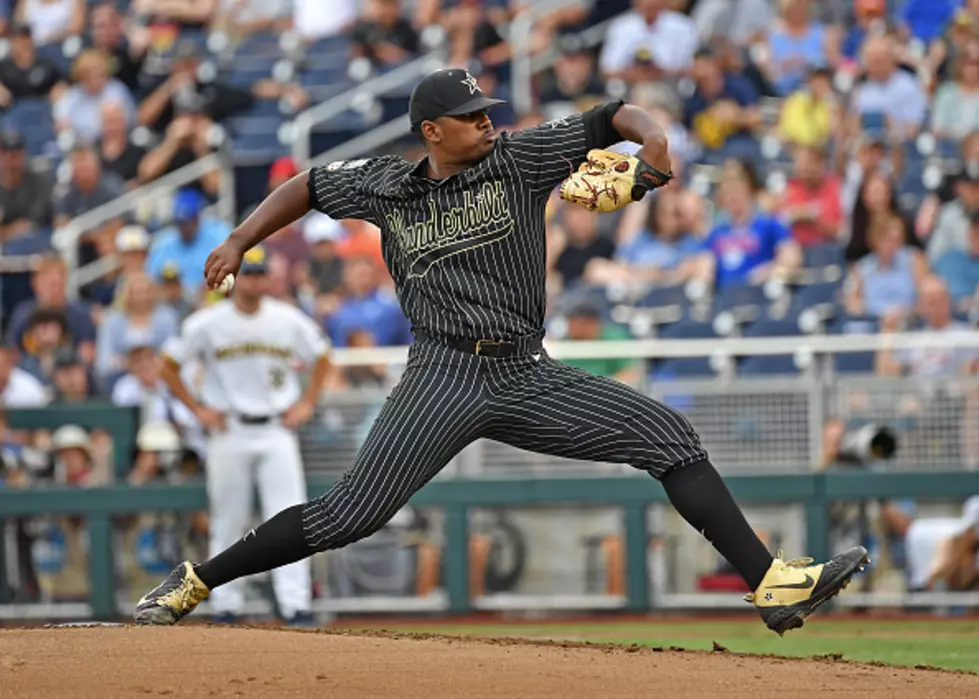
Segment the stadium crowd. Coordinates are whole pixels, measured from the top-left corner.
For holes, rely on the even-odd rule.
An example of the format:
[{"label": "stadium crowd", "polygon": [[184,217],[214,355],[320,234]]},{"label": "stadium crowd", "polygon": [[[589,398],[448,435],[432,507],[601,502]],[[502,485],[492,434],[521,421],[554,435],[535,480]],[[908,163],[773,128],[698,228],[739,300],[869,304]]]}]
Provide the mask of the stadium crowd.
[{"label": "stadium crowd", "polygon": [[[755,336],[917,328],[937,333],[974,326],[979,314],[979,1],[958,0],[576,0],[536,22],[531,53],[554,59],[534,79],[534,109],[518,114],[510,104],[490,113],[498,128],[513,130],[559,119],[608,99],[625,98],[657,114],[668,130],[676,179],[660,193],[615,215],[600,216],[554,200],[548,211],[549,332],[553,338],[708,337],[729,334]],[[57,233],[71,220],[228,146],[237,177],[261,178],[247,197],[237,185],[239,220],[267,192],[298,172],[278,129],[298,112],[413,58],[438,49],[448,65],[468,67],[488,92],[512,95],[510,21],[533,4],[527,0],[4,0],[0,5],[3,56],[0,62],[0,260],[41,255],[30,271],[3,266],[0,410],[102,399],[141,410],[140,455],[128,479],[135,483],[182,474],[183,460],[158,457],[175,443],[200,448],[197,420],[165,391],[157,353],[192,311],[217,299],[202,286],[203,260],[236,223],[214,215],[225,175],[218,168],[205,173],[151,211],[132,211],[84,230],[67,259]],[[369,224],[314,215],[270,238],[269,293],[314,316],[336,347],[398,346],[412,339],[380,257],[379,231]],[[3,448],[0,482],[19,486],[38,479],[85,485],[111,480],[111,442],[99,431],[18,432],[1,421]],[[979,357],[972,352],[925,351],[839,356],[836,371],[931,377],[979,373]],[[382,366],[335,370],[329,390],[388,386],[393,379]],[[655,362],[652,377],[713,376],[717,367],[697,358]],[[644,370],[637,362],[597,359],[574,362],[586,370],[636,383]],[[84,265],[115,258],[116,268],[70,294],[70,259]],[[793,360],[754,362],[749,358],[734,367],[738,374],[798,373]],[[333,144],[370,125],[356,119],[332,130]],[[409,139],[395,144],[408,158],[421,157],[418,143]],[[833,453],[837,423],[828,426],[828,455]],[[600,42],[587,41],[589,27],[602,25]]]}]

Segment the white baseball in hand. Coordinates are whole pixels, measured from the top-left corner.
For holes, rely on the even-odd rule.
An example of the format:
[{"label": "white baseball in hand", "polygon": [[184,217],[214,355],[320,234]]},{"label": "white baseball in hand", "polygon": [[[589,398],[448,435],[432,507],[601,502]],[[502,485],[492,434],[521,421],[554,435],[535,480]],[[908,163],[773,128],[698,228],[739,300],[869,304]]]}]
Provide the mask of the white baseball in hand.
[{"label": "white baseball in hand", "polygon": [[235,281],[235,277],[233,274],[229,274],[224,277],[217,290],[221,293],[226,295],[231,292],[234,286]]}]

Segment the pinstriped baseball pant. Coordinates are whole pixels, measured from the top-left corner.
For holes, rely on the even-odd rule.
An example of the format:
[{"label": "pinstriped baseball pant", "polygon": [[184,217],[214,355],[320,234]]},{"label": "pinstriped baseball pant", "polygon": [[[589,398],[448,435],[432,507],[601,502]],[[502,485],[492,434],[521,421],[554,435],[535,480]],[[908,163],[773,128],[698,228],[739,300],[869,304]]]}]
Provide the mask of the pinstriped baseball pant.
[{"label": "pinstriped baseball pant", "polygon": [[497,358],[475,356],[426,341],[413,344],[403,377],[386,401],[351,469],[325,494],[303,506],[303,526],[307,544],[315,551],[340,548],[378,531],[417,492],[466,446],[479,438],[492,439],[535,452],[582,460],[627,463],[660,479],[673,469],[708,458],[694,429],[684,415],[616,381],[588,374],[551,359],[543,350],[535,361],[533,356]]}]

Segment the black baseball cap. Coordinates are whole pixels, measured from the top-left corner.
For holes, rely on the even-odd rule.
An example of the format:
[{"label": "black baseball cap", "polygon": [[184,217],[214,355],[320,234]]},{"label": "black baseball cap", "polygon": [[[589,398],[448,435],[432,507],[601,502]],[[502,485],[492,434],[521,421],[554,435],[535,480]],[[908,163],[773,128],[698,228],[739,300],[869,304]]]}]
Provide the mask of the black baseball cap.
[{"label": "black baseball cap", "polygon": [[505,100],[488,97],[483,93],[474,76],[464,69],[442,69],[427,75],[413,90],[410,98],[409,113],[412,129],[416,130],[422,122],[444,116],[457,116],[479,111],[495,105],[506,104]]},{"label": "black baseball cap", "polygon": [[0,134],[0,151],[8,152],[15,151],[19,151],[25,149],[25,142],[23,137],[18,131],[11,129],[4,129]]}]

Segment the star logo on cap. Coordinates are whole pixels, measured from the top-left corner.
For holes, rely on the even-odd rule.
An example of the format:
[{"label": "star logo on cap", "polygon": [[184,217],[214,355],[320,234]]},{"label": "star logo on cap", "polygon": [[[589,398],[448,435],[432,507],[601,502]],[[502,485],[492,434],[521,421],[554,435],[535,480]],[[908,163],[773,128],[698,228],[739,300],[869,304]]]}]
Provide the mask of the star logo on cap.
[{"label": "star logo on cap", "polygon": [[482,91],[478,84],[477,79],[473,76],[467,72],[466,78],[461,81],[463,85],[467,86],[470,90],[470,94],[474,94],[478,92],[482,94]]}]

